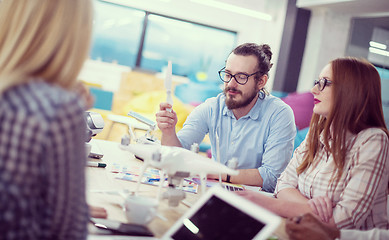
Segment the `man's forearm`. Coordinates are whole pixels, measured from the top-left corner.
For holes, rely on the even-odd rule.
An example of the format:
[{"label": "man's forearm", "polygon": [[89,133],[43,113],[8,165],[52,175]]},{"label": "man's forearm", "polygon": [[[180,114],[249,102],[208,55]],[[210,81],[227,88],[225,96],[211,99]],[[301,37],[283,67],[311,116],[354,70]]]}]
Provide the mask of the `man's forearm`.
[{"label": "man's forearm", "polygon": [[230,176],[230,182],[233,183],[249,185],[258,186],[262,187],[263,185],[263,180],[260,174],[259,173],[258,169],[240,169],[239,172],[239,174],[234,176]]}]

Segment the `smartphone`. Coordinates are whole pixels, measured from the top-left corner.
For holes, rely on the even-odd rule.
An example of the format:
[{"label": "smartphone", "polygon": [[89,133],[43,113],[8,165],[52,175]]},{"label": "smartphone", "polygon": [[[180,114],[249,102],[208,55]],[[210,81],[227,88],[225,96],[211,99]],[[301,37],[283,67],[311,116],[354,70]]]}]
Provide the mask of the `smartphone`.
[{"label": "smartphone", "polygon": [[98,218],[90,218],[90,220],[94,225],[96,227],[100,229],[110,230],[113,234],[127,235],[134,236],[145,236],[152,237],[154,236],[152,232],[145,226],[136,224],[123,223],[118,221],[111,220]]}]

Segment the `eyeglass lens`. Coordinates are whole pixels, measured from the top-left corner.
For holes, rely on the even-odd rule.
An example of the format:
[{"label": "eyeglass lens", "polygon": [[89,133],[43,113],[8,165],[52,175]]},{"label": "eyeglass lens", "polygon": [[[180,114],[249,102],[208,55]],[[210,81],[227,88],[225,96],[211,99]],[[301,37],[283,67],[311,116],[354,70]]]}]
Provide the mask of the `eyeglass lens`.
[{"label": "eyeglass lens", "polygon": [[248,76],[242,73],[239,73],[235,75],[233,75],[224,71],[220,71],[219,74],[220,77],[222,81],[227,83],[231,81],[233,77],[236,81],[236,82],[243,85],[244,84],[248,81]]},{"label": "eyeglass lens", "polygon": [[318,89],[321,91],[327,86],[331,84],[331,81],[328,80],[324,78],[320,78],[322,79],[316,80],[314,81],[314,85],[318,85]]}]

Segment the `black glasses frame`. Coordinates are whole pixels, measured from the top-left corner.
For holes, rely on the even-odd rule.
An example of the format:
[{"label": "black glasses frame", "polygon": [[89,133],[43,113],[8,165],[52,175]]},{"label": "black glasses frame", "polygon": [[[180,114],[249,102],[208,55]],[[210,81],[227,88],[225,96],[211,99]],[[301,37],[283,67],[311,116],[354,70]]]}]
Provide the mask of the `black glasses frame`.
[{"label": "black glasses frame", "polygon": [[[224,66],[222,69],[218,71],[219,77],[223,82],[228,83],[234,78],[237,83],[241,85],[245,85],[248,81],[249,77],[250,77],[256,74],[261,73],[261,71],[258,71],[252,74],[238,73],[234,75],[223,70],[226,68]],[[246,80],[243,82],[239,82],[236,77],[238,75],[242,75],[246,76]],[[229,74],[230,76],[229,80],[228,81],[220,74]]]},{"label": "black glasses frame", "polygon": [[322,79],[314,80],[314,86],[318,85],[318,87],[319,91],[323,91],[326,86],[330,86],[332,83],[333,82],[325,78],[320,78]]}]

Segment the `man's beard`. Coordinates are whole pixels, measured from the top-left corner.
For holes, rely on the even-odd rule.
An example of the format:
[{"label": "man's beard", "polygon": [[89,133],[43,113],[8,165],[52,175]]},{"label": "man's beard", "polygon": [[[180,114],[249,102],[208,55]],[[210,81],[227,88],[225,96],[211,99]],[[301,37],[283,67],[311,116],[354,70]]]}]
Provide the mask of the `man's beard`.
[{"label": "man's beard", "polygon": [[[258,94],[258,89],[253,89],[253,91],[243,95],[242,92],[234,88],[226,87],[223,91],[223,92],[226,97],[225,101],[226,105],[230,110],[244,107],[250,104],[253,100]],[[242,96],[242,100],[240,101],[238,101],[234,100],[234,97],[228,96],[227,92],[231,90],[234,91]]]}]

